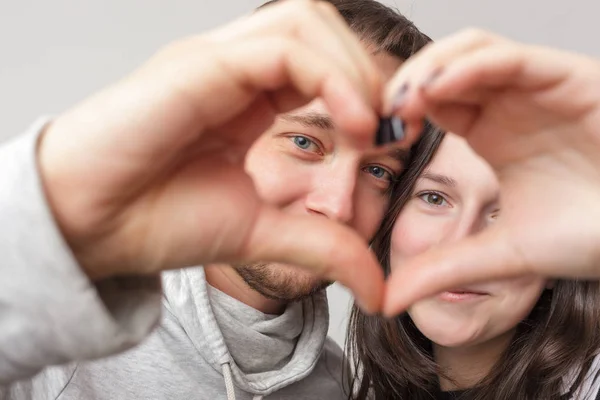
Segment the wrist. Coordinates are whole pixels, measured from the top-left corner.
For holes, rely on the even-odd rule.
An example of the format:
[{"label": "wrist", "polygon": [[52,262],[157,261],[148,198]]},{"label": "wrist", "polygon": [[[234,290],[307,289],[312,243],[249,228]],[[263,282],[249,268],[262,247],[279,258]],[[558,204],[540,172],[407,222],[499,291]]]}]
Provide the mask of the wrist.
[{"label": "wrist", "polygon": [[56,150],[61,148],[54,145],[56,141],[52,136],[57,126],[57,122],[49,122],[39,134],[36,150],[37,167],[46,202],[60,233],[67,244],[81,269],[92,280],[98,280],[106,278],[114,273],[107,268],[102,268],[95,255],[89,250],[94,248],[92,235],[87,235],[83,226],[77,224],[75,216],[89,214],[77,206],[78,198],[82,198],[65,172],[75,167],[69,165],[69,157]]}]

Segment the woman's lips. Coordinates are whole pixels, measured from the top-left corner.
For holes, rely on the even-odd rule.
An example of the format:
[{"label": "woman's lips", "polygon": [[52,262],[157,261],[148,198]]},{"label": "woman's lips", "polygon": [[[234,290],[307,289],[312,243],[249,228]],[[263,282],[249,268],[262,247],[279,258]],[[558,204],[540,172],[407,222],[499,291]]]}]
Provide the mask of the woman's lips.
[{"label": "woman's lips", "polygon": [[490,295],[488,293],[480,290],[474,289],[464,288],[466,289],[453,289],[442,293],[438,295],[438,298],[443,301],[450,302],[462,302],[478,300],[482,299]]}]

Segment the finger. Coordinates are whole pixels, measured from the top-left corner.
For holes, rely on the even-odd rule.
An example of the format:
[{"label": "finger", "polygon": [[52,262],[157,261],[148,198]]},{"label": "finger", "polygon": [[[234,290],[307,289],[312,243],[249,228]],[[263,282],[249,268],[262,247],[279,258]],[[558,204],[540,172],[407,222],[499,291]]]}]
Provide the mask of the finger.
[{"label": "finger", "polygon": [[[466,94],[478,91],[508,87],[512,89],[524,89],[533,88],[541,83],[538,79],[530,79],[525,82],[521,79],[522,72],[525,67],[526,60],[522,47],[513,45],[509,46],[501,45],[483,48],[457,58],[441,70],[424,88],[424,93],[427,98],[438,102],[445,101],[456,101],[464,103]],[[545,84],[553,83],[543,79]],[[527,84],[527,88],[522,86]]]},{"label": "finger", "polygon": [[264,206],[241,253],[244,261],[281,262],[310,269],[318,275],[330,280],[338,281],[351,289],[364,310],[368,312],[380,311],[384,290],[383,272],[374,255],[369,249],[366,241],[349,228],[326,219],[313,216],[292,216],[268,206]]},{"label": "finger", "polygon": [[260,10],[247,19],[231,24],[229,28],[219,30],[215,33],[210,35],[211,39],[227,43],[259,37],[271,37],[278,36],[300,41],[317,53],[330,58],[332,62],[337,63],[353,81],[365,96],[365,101],[373,107],[380,103],[381,86],[380,77],[377,69],[356,36],[350,30],[334,7],[330,4],[318,1],[285,1],[271,5]]},{"label": "finger", "polygon": [[452,103],[447,104],[442,102],[442,104],[433,104],[428,107],[427,115],[431,122],[445,131],[450,132],[459,132],[464,135],[471,131],[472,128],[478,119],[481,111],[479,106],[475,105]]},{"label": "finger", "polygon": [[[218,126],[246,109],[259,93],[268,91],[278,114],[299,106],[301,102],[321,97],[327,106],[334,121],[341,131],[356,142],[359,147],[365,148],[373,143],[370,136],[374,132],[378,121],[376,114],[364,101],[356,86],[352,84],[342,68],[328,58],[316,53],[310,48],[296,41],[279,37],[248,40],[219,52],[219,71],[215,71],[213,79],[207,84],[205,71],[200,72],[195,85],[186,80],[182,91],[195,91],[189,96],[200,97],[194,102],[198,104],[197,116],[208,128]],[[253,59],[251,63],[240,64],[240,60]],[[298,93],[297,97],[291,96],[290,88]],[[261,57],[255,58],[256,52],[262,52]],[[228,93],[228,96],[216,96],[220,93]],[[210,97],[212,102],[201,101]]]},{"label": "finger", "polygon": [[[501,40],[496,36],[483,31],[471,29],[448,37],[436,43],[429,44],[423,49],[404,63],[397,73],[386,86],[384,112],[392,113],[402,106],[403,111],[402,115],[406,118],[412,118],[410,106],[411,96],[417,94],[416,89],[430,77],[434,76],[448,64],[458,57]],[[398,92],[404,92],[402,99],[398,98]]]},{"label": "finger", "polygon": [[572,71],[572,62],[565,61],[565,54],[535,46],[528,46],[515,43],[502,43],[474,51],[457,58],[441,70],[439,74],[426,86],[426,92],[428,96],[439,98],[451,98],[453,92],[463,93],[469,90],[485,88],[500,88],[509,87],[513,89],[534,90],[540,90],[547,89],[565,80]]},{"label": "finger", "polygon": [[385,91],[384,114],[393,114],[403,120],[408,128],[405,142],[412,143],[417,139],[420,133],[419,127],[427,112],[425,100],[420,89],[423,84],[439,73],[443,66],[450,62],[454,58],[478,48],[484,47],[500,40],[497,36],[478,30],[462,31],[439,42],[427,46],[404,64],[388,84]]},{"label": "finger", "polygon": [[449,289],[456,289],[472,283],[497,279],[513,277],[531,273],[522,257],[512,244],[496,230],[489,229],[478,235],[469,237],[455,244],[436,248],[407,261],[403,264],[392,266],[393,272],[388,280],[387,293],[383,309],[384,314],[388,316],[396,315],[405,310],[412,304],[419,300]]},{"label": "finger", "polygon": [[351,30],[334,5],[324,1],[318,1],[317,6],[321,11],[321,15],[324,21],[325,25],[334,30],[336,35],[343,43],[355,66],[359,68],[362,77],[366,82],[366,87],[371,97],[371,104],[376,111],[380,113],[383,86],[383,82],[381,74],[373,62],[371,57],[366,50],[365,44],[360,42],[359,37]]},{"label": "finger", "polygon": [[[590,111],[596,103],[597,91],[589,91],[591,81],[583,82],[577,79],[577,75],[573,74],[574,64],[570,55],[540,47],[515,44],[501,44],[480,49],[458,58],[448,65],[421,91],[428,101],[443,102],[464,102],[469,94],[479,92],[502,93],[513,92],[516,96],[526,93],[536,93],[535,100],[542,108],[556,110],[556,114],[569,117],[580,116]],[[579,57],[578,72],[592,65],[588,59]],[[494,101],[493,96],[489,96],[490,101]],[[573,99],[568,102],[564,99]]]}]

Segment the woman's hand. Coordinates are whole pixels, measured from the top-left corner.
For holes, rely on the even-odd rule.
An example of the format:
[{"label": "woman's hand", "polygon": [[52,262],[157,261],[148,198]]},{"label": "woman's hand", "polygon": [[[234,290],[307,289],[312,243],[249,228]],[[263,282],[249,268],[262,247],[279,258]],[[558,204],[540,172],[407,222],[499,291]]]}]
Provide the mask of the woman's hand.
[{"label": "woman's hand", "polygon": [[427,117],[443,128],[465,137],[473,148],[489,162],[498,174],[501,184],[501,213],[497,222],[482,233],[451,245],[442,246],[409,261],[396,271],[390,279],[385,307],[386,315],[396,314],[418,299],[469,283],[533,273],[553,277],[600,279],[600,62],[591,58],[551,49],[521,44],[482,31],[467,31],[433,44],[405,64],[389,86],[387,109],[406,121],[410,137],[414,138],[423,118]]}]

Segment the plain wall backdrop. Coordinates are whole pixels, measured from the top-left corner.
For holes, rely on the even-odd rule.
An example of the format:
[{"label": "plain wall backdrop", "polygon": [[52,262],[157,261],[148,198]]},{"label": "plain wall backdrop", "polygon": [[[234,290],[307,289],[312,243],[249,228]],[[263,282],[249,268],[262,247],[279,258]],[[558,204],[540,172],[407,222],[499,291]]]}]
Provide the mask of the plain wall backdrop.
[{"label": "plain wall backdrop", "polygon": [[[205,31],[250,11],[263,1],[257,0],[95,0],[12,1],[2,0],[0,4],[0,142],[23,131],[37,116],[58,113],[89,94],[122,77],[144,61],[159,47],[178,37]],[[382,1],[396,7],[415,22],[420,29],[436,40],[469,25],[486,28],[519,40],[554,46],[600,56],[600,28],[597,19],[600,14],[600,1],[596,0],[395,0]],[[345,289],[335,284],[329,291],[331,310],[330,333],[338,343],[343,344],[350,297]]]}]

